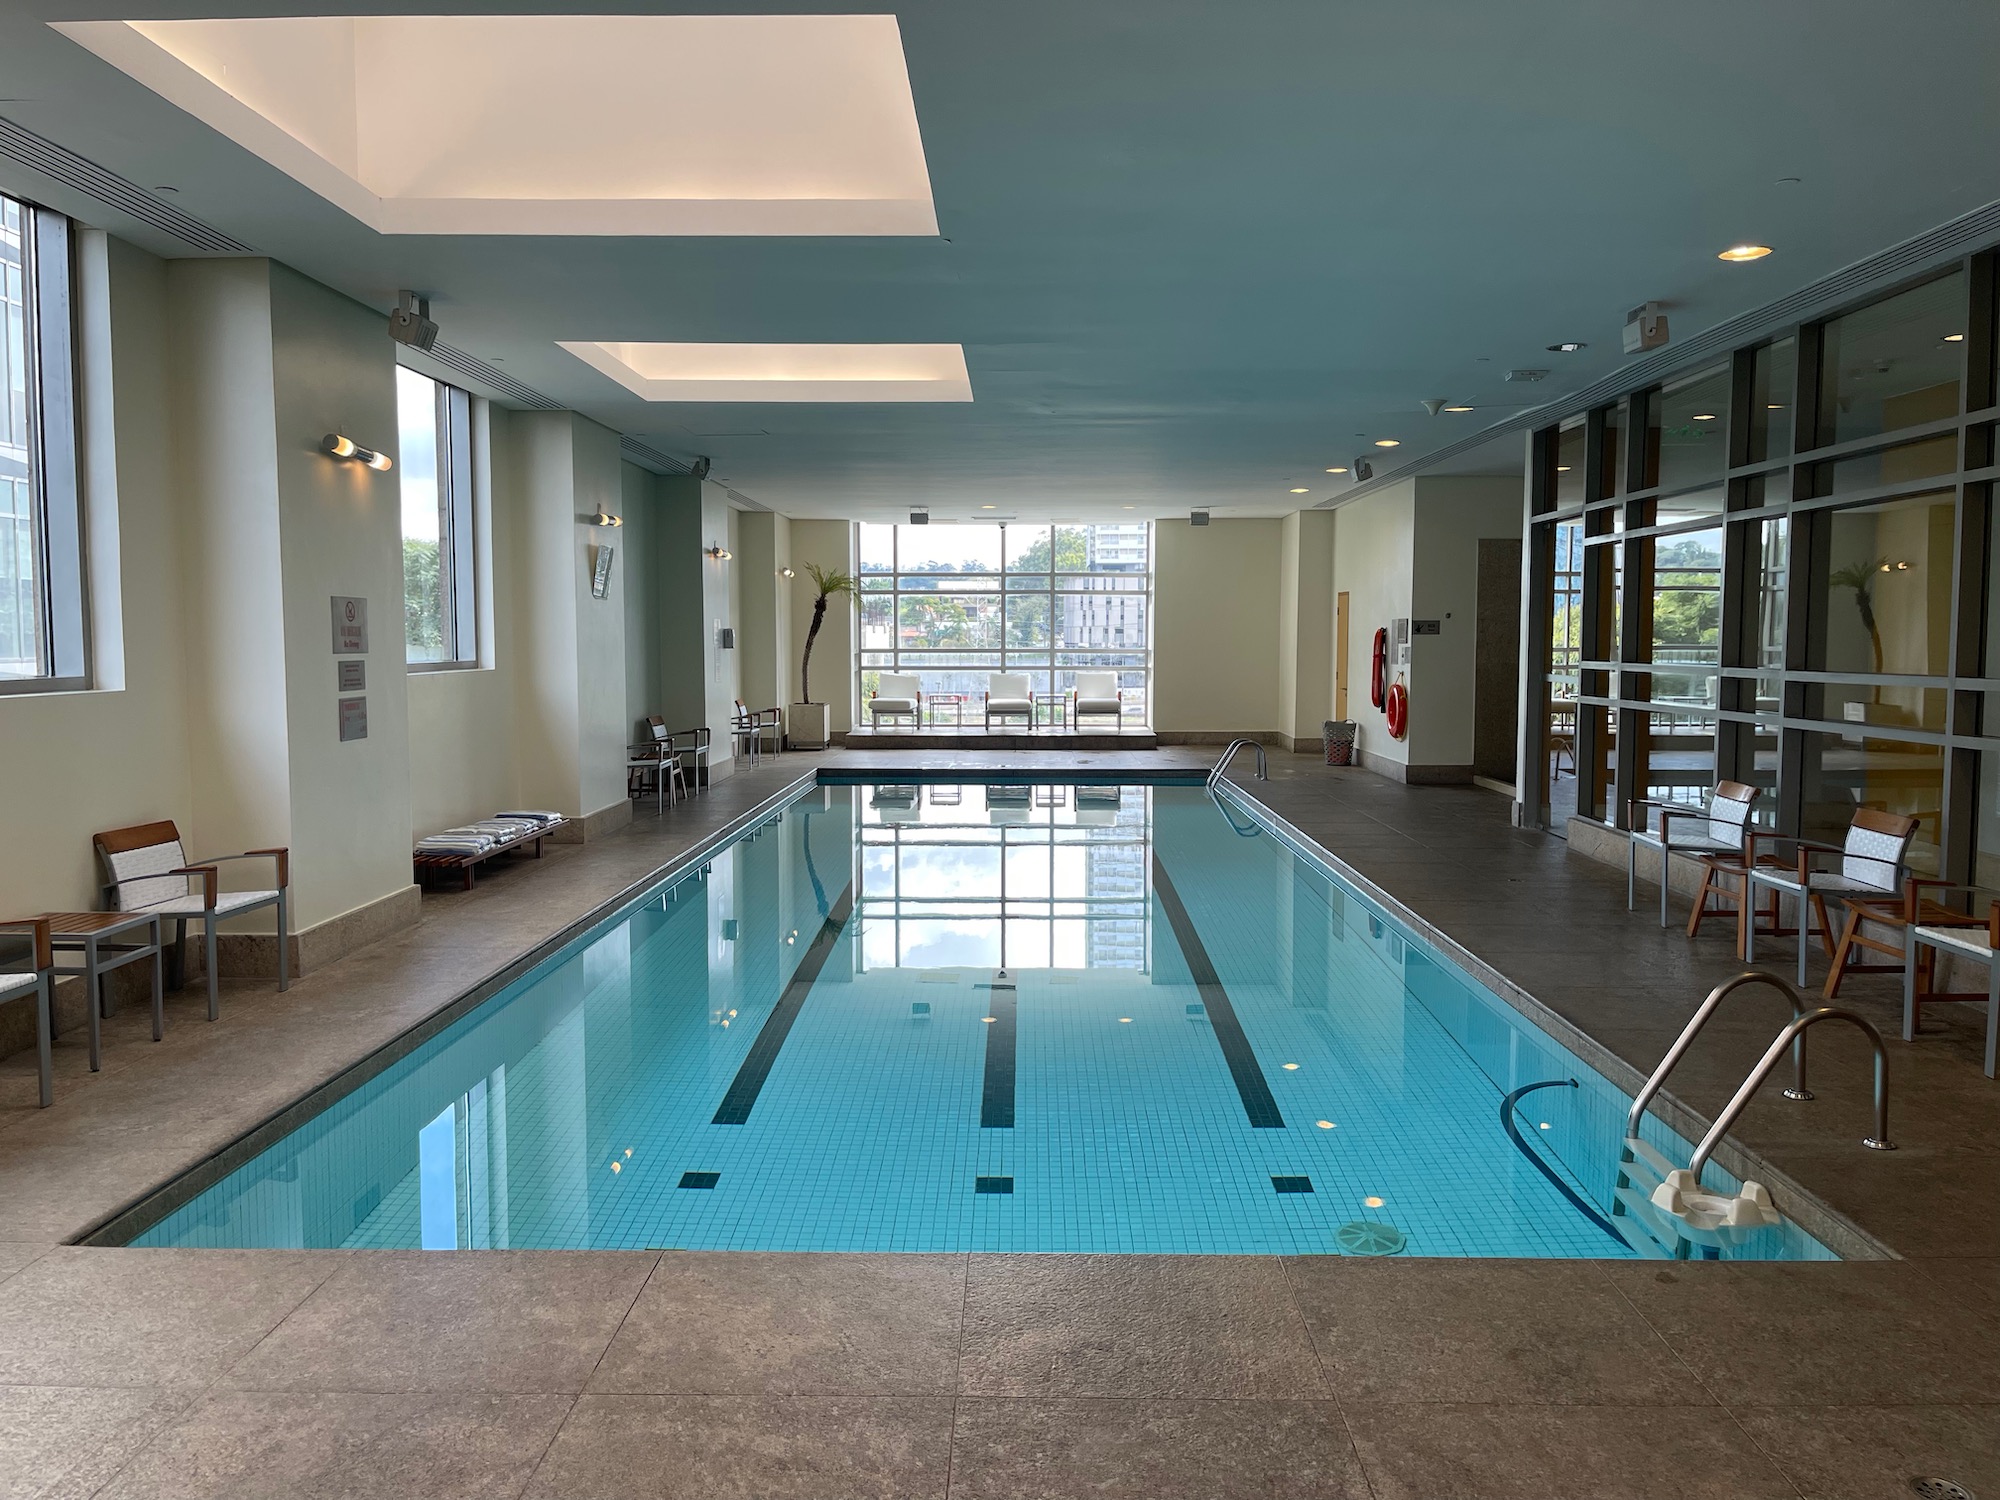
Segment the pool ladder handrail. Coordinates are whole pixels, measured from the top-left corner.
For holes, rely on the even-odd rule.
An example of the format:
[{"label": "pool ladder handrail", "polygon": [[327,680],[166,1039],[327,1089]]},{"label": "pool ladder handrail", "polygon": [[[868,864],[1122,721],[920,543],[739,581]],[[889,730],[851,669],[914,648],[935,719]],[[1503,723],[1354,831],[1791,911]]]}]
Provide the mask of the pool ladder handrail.
[{"label": "pool ladder handrail", "polygon": [[[1624,1135],[1636,1138],[1645,1111],[1720,1005],[1731,994],[1746,986],[1763,983],[1779,990],[1791,1004],[1795,1021],[1808,1013],[1809,1008],[1803,995],[1789,982],[1768,973],[1753,970],[1741,973],[1713,988],[1637,1094],[1628,1113]],[[1815,1098],[1807,1087],[1804,1035],[1798,1035],[1794,1049],[1794,1085],[1784,1091],[1787,1098],[1804,1101]]]},{"label": "pool ladder handrail", "polygon": [[1780,1032],[1698,1145],[1687,1169],[1697,1184],[1709,1159],[1787,1048],[1795,1044],[1811,1026],[1827,1020],[1842,1020],[1859,1027],[1868,1038],[1873,1052],[1875,1133],[1861,1141],[1868,1149],[1884,1151],[1897,1149],[1889,1137],[1888,1120],[1889,1091],[1886,1048],[1877,1027],[1859,1015],[1843,1008],[1823,1007],[1796,1017]]},{"label": "pool ladder handrail", "polygon": [[1221,780],[1225,771],[1238,751],[1246,746],[1253,747],[1256,753],[1256,779],[1269,781],[1266,751],[1260,741],[1250,737],[1239,737],[1231,741],[1206,779],[1207,786],[1212,787]]}]

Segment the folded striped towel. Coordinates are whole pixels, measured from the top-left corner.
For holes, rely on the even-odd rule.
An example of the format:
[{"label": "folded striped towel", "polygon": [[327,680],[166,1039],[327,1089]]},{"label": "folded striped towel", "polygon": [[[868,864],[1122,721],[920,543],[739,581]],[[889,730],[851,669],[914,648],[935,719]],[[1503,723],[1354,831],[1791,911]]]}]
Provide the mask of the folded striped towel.
[{"label": "folded striped towel", "polygon": [[483,853],[493,848],[498,841],[487,835],[459,837],[448,834],[439,834],[426,837],[416,842],[418,852],[469,854]]},{"label": "folded striped towel", "polygon": [[541,810],[516,810],[497,813],[493,816],[502,819],[525,819],[545,824],[564,821],[564,815],[556,812]]}]

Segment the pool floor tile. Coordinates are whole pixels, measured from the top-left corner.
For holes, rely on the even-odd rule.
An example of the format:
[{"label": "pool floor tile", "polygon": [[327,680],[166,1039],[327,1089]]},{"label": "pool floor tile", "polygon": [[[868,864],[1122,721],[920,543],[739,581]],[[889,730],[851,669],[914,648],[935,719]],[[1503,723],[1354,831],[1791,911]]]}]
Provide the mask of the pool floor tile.
[{"label": "pool floor tile", "polygon": [[303,1305],[231,1371],[225,1383],[239,1389],[387,1392],[428,1390],[509,1393],[575,1393],[583,1389],[658,1258],[641,1252],[358,1252]]},{"label": "pool floor tile", "polygon": [[1361,1500],[1370,1494],[1341,1416],[1332,1402],[1144,1399],[967,1399],[959,1403],[953,1450],[951,1500],[1187,1500],[1234,1496],[1273,1500]]},{"label": "pool floor tile", "polygon": [[1327,1390],[1307,1332],[1290,1295],[1280,1262],[1268,1257],[1152,1256],[975,1255],[970,1257],[959,1387],[964,1395],[1324,1399]]},{"label": "pool floor tile", "polygon": [[827,1255],[744,1252],[688,1252],[663,1255],[588,1384],[597,1393],[928,1395],[953,1394],[965,1281],[965,1257],[954,1255]]},{"label": "pool floor tile", "polygon": [[579,1398],[526,1493],[530,1500],[853,1500],[944,1500],[950,1458],[953,1404],[949,1398],[740,1397],[589,1394]]}]

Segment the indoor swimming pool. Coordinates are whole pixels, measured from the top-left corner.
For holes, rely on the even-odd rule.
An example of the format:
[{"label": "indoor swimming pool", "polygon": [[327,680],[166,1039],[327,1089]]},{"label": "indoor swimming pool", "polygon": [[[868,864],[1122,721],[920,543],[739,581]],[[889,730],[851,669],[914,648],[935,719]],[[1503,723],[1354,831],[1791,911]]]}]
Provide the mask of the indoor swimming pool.
[{"label": "indoor swimming pool", "polygon": [[[1482,988],[1244,802],[1195,785],[1035,783],[818,784],[618,912],[134,1238],[154,1246],[1132,1252],[1611,1257],[1636,1254],[1608,1218],[1628,1097],[1510,1006]],[[1788,1222],[1724,1249],[1731,1257],[1827,1257],[1825,1249]],[[1689,1145],[1652,1120],[1647,1138],[1682,1163]]]}]

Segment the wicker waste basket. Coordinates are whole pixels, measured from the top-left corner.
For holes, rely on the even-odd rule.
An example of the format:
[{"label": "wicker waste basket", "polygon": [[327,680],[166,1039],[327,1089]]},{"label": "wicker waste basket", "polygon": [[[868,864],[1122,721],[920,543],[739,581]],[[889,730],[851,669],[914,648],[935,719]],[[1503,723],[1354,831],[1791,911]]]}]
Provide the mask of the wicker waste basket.
[{"label": "wicker waste basket", "polygon": [[1323,744],[1325,764],[1332,766],[1346,766],[1353,765],[1357,726],[1353,720],[1323,721]]}]

